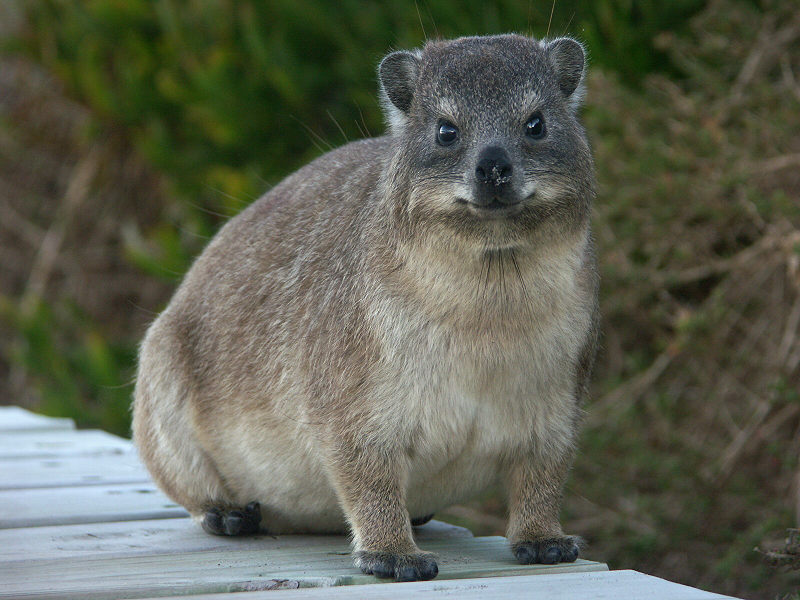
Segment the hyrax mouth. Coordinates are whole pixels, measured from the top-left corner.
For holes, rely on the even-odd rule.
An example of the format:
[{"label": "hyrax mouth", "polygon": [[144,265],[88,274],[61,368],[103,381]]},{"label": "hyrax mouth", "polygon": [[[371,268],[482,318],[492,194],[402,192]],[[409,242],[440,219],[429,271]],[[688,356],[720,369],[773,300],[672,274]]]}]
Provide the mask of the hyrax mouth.
[{"label": "hyrax mouth", "polygon": [[519,213],[522,208],[523,202],[519,200],[511,202],[507,201],[502,201],[498,198],[494,196],[490,201],[483,203],[468,200],[464,198],[457,198],[456,202],[461,205],[465,206],[470,213],[481,218],[488,219],[498,219],[511,217]]}]

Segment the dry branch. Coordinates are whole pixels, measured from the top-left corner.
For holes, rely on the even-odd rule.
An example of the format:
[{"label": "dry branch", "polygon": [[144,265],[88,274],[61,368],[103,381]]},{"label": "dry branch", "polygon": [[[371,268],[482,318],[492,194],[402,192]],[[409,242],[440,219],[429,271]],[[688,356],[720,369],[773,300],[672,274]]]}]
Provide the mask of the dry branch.
[{"label": "dry branch", "polygon": [[99,154],[98,148],[94,147],[75,167],[64,196],[59,213],[46,233],[42,240],[32,266],[26,287],[20,302],[21,309],[25,313],[29,313],[38,299],[42,298],[64,239],[74,214],[87,197],[98,168]]},{"label": "dry branch", "polygon": [[770,174],[788,168],[800,168],[800,153],[795,153],[777,156],[758,162],[743,167],[743,170],[756,175],[761,174]]},{"label": "dry branch", "polygon": [[754,45],[744,62],[740,71],[731,89],[731,93],[727,102],[727,108],[737,105],[745,98],[745,90],[756,78],[760,72],[766,71],[781,58],[786,47],[793,43],[800,35],[800,13],[796,16],[794,20],[784,27],[775,31],[775,20],[772,14],[767,14],[762,21],[762,25]]},{"label": "dry branch", "polygon": [[599,425],[606,420],[622,413],[634,404],[655,382],[668,367],[673,358],[671,352],[666,351],[655,359],[651,365],[643,372],[607,393],[590,407],[587,423],[591,426]]}]

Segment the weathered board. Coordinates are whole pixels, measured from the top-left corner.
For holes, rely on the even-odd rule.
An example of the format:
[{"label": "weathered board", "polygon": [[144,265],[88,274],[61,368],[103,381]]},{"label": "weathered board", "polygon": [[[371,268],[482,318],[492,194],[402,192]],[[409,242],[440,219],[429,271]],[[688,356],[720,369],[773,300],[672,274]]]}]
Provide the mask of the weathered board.
[{"label": "weathered board", "polygon": [[[286,581],[289,586],[309,587],[374,583],[375,578],[362,574],[353,567],[347,538],[341,537],[315,537],[300,545],[293,535],[274,538],[264,536],[262,549],[205,551],[119,557],[101,554],[91,557],[77,557],[64,559],[14,560],[1,563],[0,570],[5,571],[5,583],[0,590],[0,598],[40,598],[77,597],[89,599],[124,598],[271,589],[277,581]],[[420,544],[423,550],[435,552],[439,557],[440,572],[437,581],[450,579],[599,570],[607,570],[605,565],[582,560],[572,564],[523,566],[515,562],[503,537],[483,537],[464,539],[431,540]]]},{"label": "weathered board", "polygon": [[[239,593],[233,597],[227,594],[200,595],[192,596],[192,600],[272,600],[335,599],[339,598],[381,600],[408,598],[416,600],[433,600],[456,597],[460,600],[493,600],[531,598],[553,600],[724,600],[730,597],[699,590],[629,570],[613,571],[553,574],[543,577],[517,576],[444,581],[436,580],[425,582],[363,585],[357,588],[291,589],[276,594],[269,591]],[[285,589],[290,582],[276,582],[275,587]],[[180,600],[177,596],[162,600]]]},{"label": "weathered board", "polygon": [[[0,598],[140,598],[193,595],[199,599],[267,600],[275,597],[271,591],[250,591],[284,589],[281,598],[386,598],[459,596],[465,598],[510,598],[527,597],[646,600],[709,600],[726,598],[629,571],[609,572],[604,564],[581,560],[573,564],[521,566],[514,561],[504,537],[473,538],[467,530],[434,521],[416,531],[419,546],[439,555],[440,575],[435,581],[385,585],[353,568],[348,538],[337,536],[260,536],[233,538],[208,536],[154,486],[126,440],[95,431],[76,432],[72,420],[43,417],[11,406],[0,410]],[[237,591],[236,597],[217,593]]]},{"label": "weathered board", "polygon": [[[100,556],[131,556],[141,554],[159,554],[163,555],[201,551],[262,550],[276,538],[266,535],[239,537],[214,536],[207,534],[196,524],[187,517],[155,520],[110,522],[0,530],[0,562],[16,560],[23,556],[28,560]],[[415,530],[415,537],[421,543],[432,540],[472,537],[470,530],[437,521],[433,521]],[[298,536],[282,536],[280,544],[282,548],[292,547],[297,548],[312,547],[322,541],[341,545],[341,537]]]},{"label": "weathered board", "polygon": [[49,458],[73,456],[95,456],[105,454],[115,454],[130,453],[134,451],[133,442],[99,430],[70,430],[11,431],[3,431],[0,437],[0,459],[29,458]]},{"label": "weathered board", "polygon": [[[78,486],[73,487],[0,490],[0,529],[88,523],[124,521],[135,521],[183,517],[187,516],[186,511],[162,494],[151,481],[129,484]],[[0,541],[0,553],[4,545]],[[5,467],[0,460],[0,469]]]},{"label": "weathered board", "polygon": [[51,487],[150,482],[149,474],[133,453],[128,453],[123,455],[71,456],[42,459],[8,459],[0,461],[0,490]]},{"label": "weathered board", "polygon": [[16,406],[0,406],[0,433],[11,431],[19,431],[66,430],[75,429],[75,424],[72,419],[48,417],[36,414]]}]

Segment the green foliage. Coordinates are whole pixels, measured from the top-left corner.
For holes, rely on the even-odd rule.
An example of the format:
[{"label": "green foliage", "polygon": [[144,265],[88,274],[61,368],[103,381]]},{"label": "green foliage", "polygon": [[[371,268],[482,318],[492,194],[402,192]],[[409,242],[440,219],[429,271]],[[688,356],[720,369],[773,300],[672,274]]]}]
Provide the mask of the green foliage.
[{"label": "green foliage", "polygon": [[[539,36],[573,34],[587,43],[592,67],[585,119],[597,160],[599,188],[595,224],[603,276],[604,351],[584,433],[565,508],[566,523],[590,539],[589,557],[608,561],[613,568],[633,568],[734,594],[759,589],[772,598],[788,579],[753,564],[752,547],[768,532],[792,520],[788,491],[798,463],[798,373],[769,362],[784,339],[791,341],[792,262],[779,253],[780,237],[800,224],[796,172],[770,159],[796,156],[800,109],[793,71],[798,65],[797,47],[770,48],[764,32],[790,21],[791,3],[722,2],[605,0],[555,2],[552,18],[550,2],[367,2],[184,0],[39,0],[19,5],[26,25],[7,47],[54,72],[73,99],[91,110],[92,131],[119,136],[162,175],[171,198],[163,213],[140,227],[122,219],[118,254],[141,271],[140,283],[157,281],[165,294],[145,307],[157,311],[200,247],[222,222],[292,170],[330,147],[383,130],[376,94],[375,65],[389,49],[419,46],[424,39],[517,30]],[[0,295],[0,324],[11,332],[2,357],[31,382],[45,412],[76,417],[80,423],[126,433],[136,343],[143,332],[121,314],[102,320],[53,293],[27,309],[14,293]],[[760,57],[749,84],[734,92],[750,56]],[[496,500],[485,496],[474,503],[476,512],[502,513]],[[483,533],[502,533],[496,517],[483,525],[462,521]],[[763,252],[745,252],[767,239]],[[651,370],[665,356],[664,370]]]},{"label": "green foliage", "polygon": [[[671,69],[665,55],[654,48],[653,39],[664,30],[680,28],[688,16],[703,4],[698,0],[669,3],[604,0],[588,4],[576,0],[541,3],[502,0],[490,3],[457,1],[376,3],[291,0],[264,2],[237,0],[43,0],[18,4],[25,23],[19,35],[4,42],[5,49],[33,58],[64,82],[70,95],[91,109],[94,131],[112,131],[126,140],[163,175],[176,202],[166,211],[170,218],[142,231],[128,224],[122,228],[124,258],[147,274],[171,282],[177,281],[201,246],[225,218],[233,215],[285,175],[329,148],[350,139],[378,134],[384,128],[377,100],[375,68],[382,55],[392,49],[418,46],[427,38],[519,31],[539,36],[573,34],[587,42],[593,63],[617,70],[626,81],[636,82],[653,68]],[[107,398],[117,407],[128,390],[110,394],[105,381],[117,381],[131,372],[130,352],[117,351],[88,316],[71,317],[68,324],[56,318],[65,307],[44,301],[40,309],[24,318],[16,316],[12,327],[22,341],[12,357],[34,376],[48,410],[70,414],[88,423],[95,419],[77,398],[83,394],[90,405],[104,405]],[[121,432],[128,412],[120,411],[120,424],[106,425]],[[71,334],[57,341],[53,332],[66,328]],[[98,367],[105,360],[115,376]],[[95,332],[82,336],[81,326]]]},{"label": "green foliage", "polygon": [[84,426],[98,427],[124,436],[128,435],[130,422],[128,411],[132,387],[130,383],[135,359],[135,347],[128,343],[111,342],[103,331],[67,302],[54,306],[38,301],[22,308],[0,295],[0,320],[12,326],[17,333],[15,343],[9,347],[12,361],[24,369],[41,399],[39,410],[45,414],[73,417]]},{"label": "green foliage", "polygon": [[[192,256],[181,230],[177,229],[170,223],[158,223],[149,233],[148,238],[144,238],[136,228],[132,227],[123,228],[124,250],[125,258],[140,269],[144,273],[172,282],[178,281],[192,260]],[[183,227],[190,227],[195,236],[206,239],[211,235],[210,224],[203,213],[193,215],[192,221]]]},{"label": "green foliage", "polygon": [[590,3],[556,1],[551,21],[550,4],[504,0],[492,3],[459,1],[378,3],[296,0],[275,2],[144,0],[45,1],[23,5],[31,27],[20,45],[67,82],[75,97],[88,104],[103,121],[124,127],[141,151],[176,184],[178,192],[220,212],[237,212],[245,202],[264,191],[265,182],[274,182],[330,145],[383,129],[376,101],[375,67],[381,56],[391,48],[418,46],[426,38],[527,30],[539,36],[573,32],[588,43],[593,62],[618,70],[627,81],[634,81],[655,68],[669,67],[666,57],[653,47],[653,38],[660,32],[678,27],[703,4],[697,0],[664,3],[606,0]]}]

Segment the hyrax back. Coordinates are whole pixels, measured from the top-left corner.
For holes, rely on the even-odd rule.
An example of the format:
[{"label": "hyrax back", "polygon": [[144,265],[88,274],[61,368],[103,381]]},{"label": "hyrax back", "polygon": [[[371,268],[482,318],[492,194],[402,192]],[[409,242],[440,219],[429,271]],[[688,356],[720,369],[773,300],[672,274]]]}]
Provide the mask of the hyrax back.
[{"label": "hyrax back", "polygon": [[357,565],[363,572],[400,579],[428,579],[437,574],[436,561],[415,546],[410,523],[501,481],[509,493],[509,538],[520,562],[570,562],[579,554],[575,538],[563,535],[558,519],[559,501],[576,438],[581,405],[594,354],[597,279],[588,223],[594,183],[591,154],[577,115],[585,57],[579,43],[565,38],[547,42],[511,35],[429,43],[420,51],[391,53],[380,65],[381,92],[391,129],[387,136],[348,144],[300,169],[222,228],[190,270],[171,303],[151,327],[142,345],[134,409],[134,434],[144,460],[161,487],[214,533],[245,533],[262,527],[274,533],[352,531]]}]

